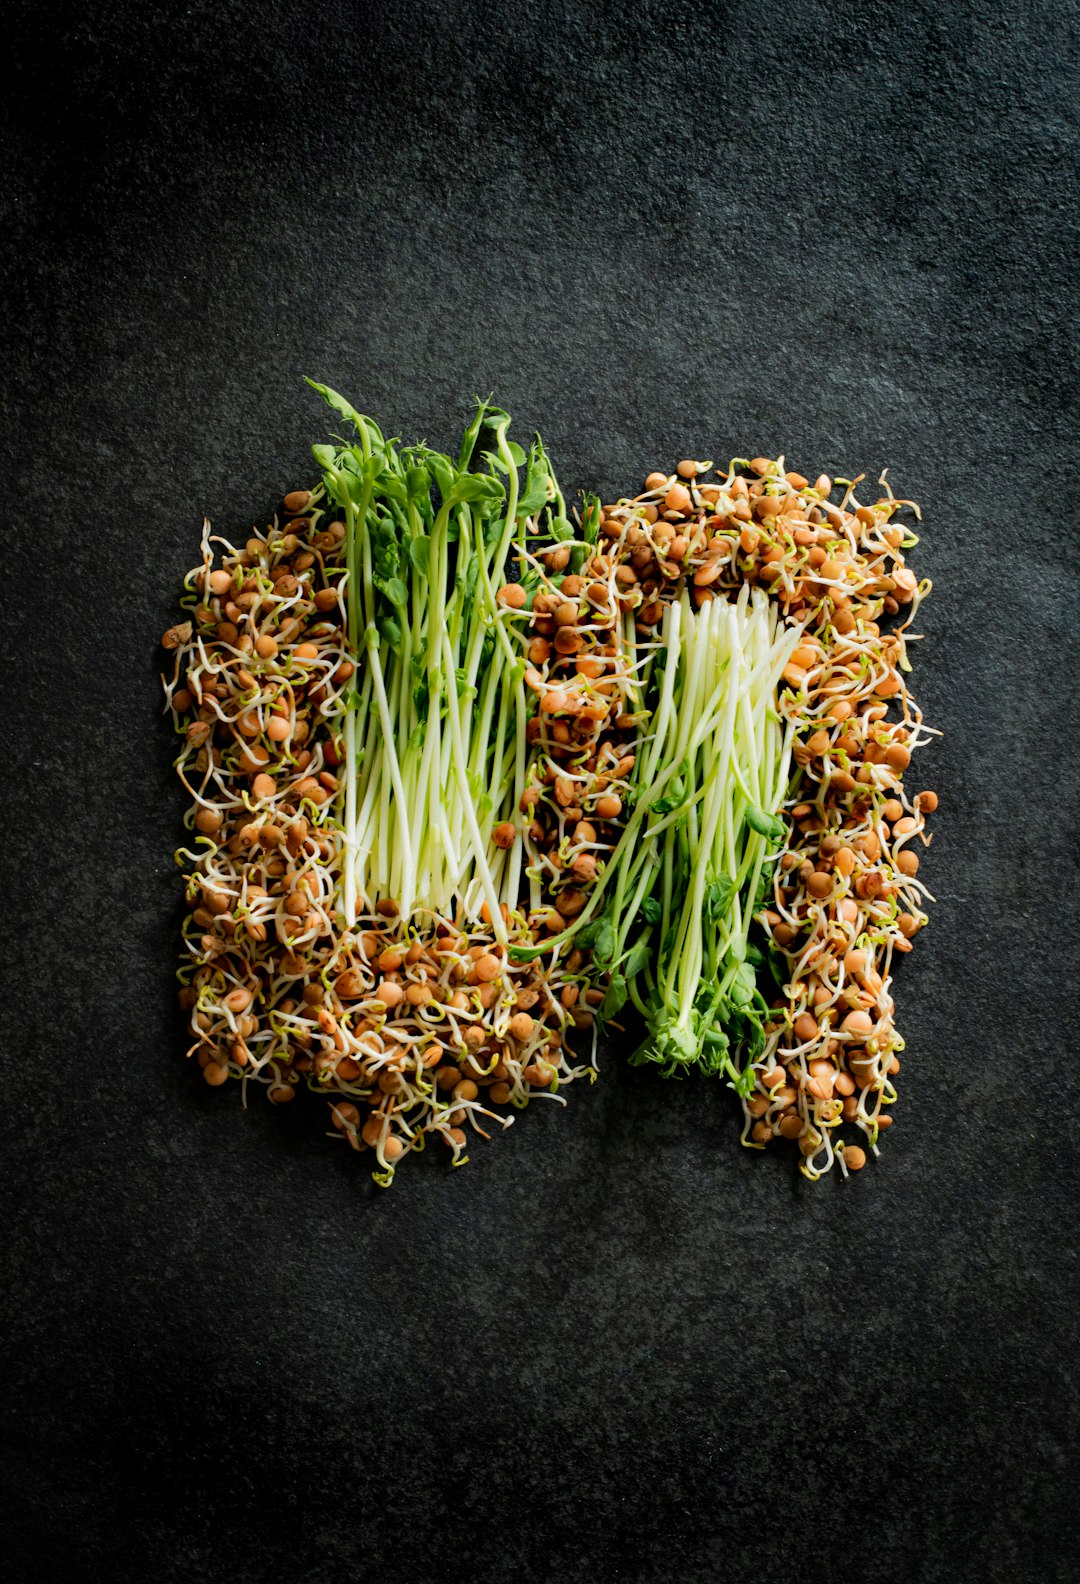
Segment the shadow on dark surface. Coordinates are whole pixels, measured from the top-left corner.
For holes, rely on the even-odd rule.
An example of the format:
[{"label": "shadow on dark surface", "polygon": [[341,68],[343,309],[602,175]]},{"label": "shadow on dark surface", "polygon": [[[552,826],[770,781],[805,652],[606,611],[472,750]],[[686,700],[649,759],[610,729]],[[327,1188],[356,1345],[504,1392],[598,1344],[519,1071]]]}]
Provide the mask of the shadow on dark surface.
[{"label": "shadow on dark surface", "polygon": [[[1076,550],[1061,462],[1075,449],[1077,26],[1066,6],[821,4],[473,7],[240,4],[35,8],[8,7],[4,468],[10,600],[3,639],[9,710],[5,1170],[3,1473],[9,1567],[18,1578],[262,1582],[377,1578],[678,1581],[857,1578],[1050,1584],[1073,1576],[1075,1550],[1076,1147],[1067,1031],[1075,1021],[1075,780]],[[383,1195],[304,1118],[205,1092],[184,1062],[174,1002],[178,810],[148,654],[169,621],[204,511],[226,526],[304,477],[325,424],[303,373],[345,390],[397,432],[446,443],[474,392],[493,390],[524,430],[540,426],[564,481],[616,495],[679,455],[783,453],[805,471],[889,473],[927,514],[916,568],[932,578],[915,690],[942,739],[924,758],[943,805],[922,872],[940,901],[898,990],[905,1054],[897,1119],[880,1164],[853,1183],[802,1184],[786,1159],[743,1152],[719,1085],[660,1083],[606,1058],[600,1084],[527,1114],[453,1174],[421,1161]]]}]

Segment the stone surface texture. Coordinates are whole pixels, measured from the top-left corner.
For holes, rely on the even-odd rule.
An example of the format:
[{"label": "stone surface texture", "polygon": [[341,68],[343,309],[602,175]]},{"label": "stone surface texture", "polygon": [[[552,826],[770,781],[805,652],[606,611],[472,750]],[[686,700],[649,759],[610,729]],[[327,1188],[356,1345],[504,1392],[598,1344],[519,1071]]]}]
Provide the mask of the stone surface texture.
[{"label": "stone surface texture", "polygon": [[[1065,3],[822,2],[458,5],[31,3],[6,7],[3,465],[6,725],[2,1456],[10,1578],[172,1584],[464,1579],[539,1584],[862,1580],[1051,1584],[1076,1576],[1076,1031],[1077,321],[1078,27]],[[565,483],[618,493],[677,458],[783,452],[804,473],[881,470],[926,511],[916,568],[936,584],[921,624],[916,693],[941,736],[916,773],[942,797],[924,874],[939,903],[896,988],[906,1051],[898,1118],[879,1165],[852,1182],[802,1183],[787,1156],[742,1152],[723,1088],[629,1072],[609,1048],[600,1084],[530,1113],[453,1175],[427,1154],[383,1196],[302,1104],[283,1114],[199,1084],[173,1003],[180,799],[159,707],[157,635],[170,623],[204,512],[236,535],[308,476],[307,447],[326,427],[305,372],[340,388],[397,434],[449,444],[474,393],[494,392],[524,432],[540,426]]]}]

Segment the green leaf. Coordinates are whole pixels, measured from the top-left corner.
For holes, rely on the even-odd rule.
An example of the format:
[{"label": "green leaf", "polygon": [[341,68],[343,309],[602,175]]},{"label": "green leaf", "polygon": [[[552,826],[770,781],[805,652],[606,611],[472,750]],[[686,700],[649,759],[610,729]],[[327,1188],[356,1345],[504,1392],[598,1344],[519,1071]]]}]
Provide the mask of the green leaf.
[{"label": "green leaf", "polygon": [[591,544],[595,542],[598,536],[601,505],[598,497],[592,496],[585,496],[585,507],[582,518],[582,536],[586,543]]},{"label": "green leaf", "polygon": [[648,963],[650,955],[649,944],[644,941],[639,941],[631,950],[623,966],[623,972],[628,982],[644,970]]},{"label": "green leaf", "polygon": [[378,477],[377,488],[383,497],[403,505],[408,503],[408,492],[404,482],[392,474],[385,472]]},{"label": "green leaf", "polygon": [[534,481],[522,494],[519,499],[517,509],[518,516],[530,516],[543,509],[547,502],[547,492],[546,481]]},{"label": "green leaf", "polygon": [[711,881],[707,886],[704,905],[704,918],[712,924],[725,918],[730,908],[736,889],[735,881],[727,874]]},{"label": "green leaf", "polygon": [[747,1054],[751,1062],[757,1059],[765,1049],[766,1037],[760,1021],[756,1016],[748,1016],[747,1020],[750,1026],[746,1044]]},{"label": "green leaf", "polygon": [[381,579],[375,580],[382,591],[395,607],[402,609],[408,602],[408,590],[406,585],[399,577],[392,577],[386,580]]},{"label": "green leaf", "polygon": [[429,574],[432,541],[427,535],[421,535],[408,540],[408,553],[413,569],[420,574],[425,576]]},{"label": "green leaf", "polygon": [[727,1052],[710,1046],[706,1045],[702,1048],[700,1059],[700,1067],[706,1076],[717,1076],[729,1070],[729,1058]]},{"label": "green leaf", "polygon": [[400,648],[402,633],[400,625],[392,616],[386,615],[381,620],[379,627],[381,635],[395,652]]},{"label": "green leaf", "polygon": [[564,516],[559,515],[551,517],[550,528],[550,537],[559,543],[576,538],[574,525]]},{"label": "green leaf", "polygon": [[659,922],[662,915],[662,908],[660,902],[652,897],[646,897],[642,903],[641,908],[641,914],[649,924],[654,925]]},{"label": "green leaf", "polygon": [[748,1062],[744,1068],[739,1074],[733,1085],[736,1092],[741,1098],[749,1099],[754,1091],[755,1082],[752,1062]]},{"label": "green leaf", "polygon": [[579,929],[574,938],[574,945],[583,949],[587,949],[593,946],[598,934],[602,920],[594,919]]},{"label": "green leaf", "polygon": [[542,447],[535,441],[530,449],[525,486],[519,498],[517,512],[519,516],[531,515],[541,510],[548,503],[548,491],[549,477],[547,460]]},{"label": "green leaf", "polygon": [[514,944],[511,944],[508,949],[509,960],[515,963],[525,963],[534,961],[546,955],[550,948],[546,945],[534,946],[527,947]]},{"label": "green leaf", "polygon": [[436,453],[431,453],[430,466],[435,482],[444,503],[451,498],[455,480],[455,474],[448,458]]},{"label": "green leaf", "polygon": [[730,988],[731,1000],[736,1007],[744,1007],[749,1004],[752,999],[756,985],[756,977],[753,965],[745,962],[740,965]]},{"label": "green leaf", "polygon": [[362,433],[368,432],[365,420],[348,401],[329,387],[306,378],[306,383],[321,396],[328,406],[352,423]]},{"label": "green leaf", "polygon": [[337,473],[337,453],[334,447],[324,444],[318,444],[311,447],[312,455],[322,470]]},{"label": "green leaf", "polygon": [[458,502],[471,502],[502,498],[503,487],[498,480],[482,474],[462,474],[455,480],[449,497]]},{"label": "green leaf", "polygon": [[617,1014],[626,1003],[628,996],[628,989],[626,977],[620,972],[616,972],[611,976],[601,1008],[601,1018],[609,1019]]},{"label": "green leaf", "polygon": [[610,962],[614,954],[616,943],[615,931],[609,918],[605,915],[600,919],[593,945],[593,954],[598,963],[605,964]]},{"label": "green leaf", "polygon": [[421,465],[414,465],[409,467],[406,477],[406,488],[409,499],[415,501],[428,494],[431,487],[431,478],[427,468]]},{"label": "green leaf", "polygon": [[662,798],[657,800],[651,806],[654,813],[662,815],[673,811],[679,807],[685,796],[685,789],[683,777],[678,775],[671,783],[671,790]]},{"label": "green leaf", "polygon": [[489,416],[495,418],[498,413],[498,409],[490,409],[487,402],[477,399],[475,413],[464,432],[459,454],[459,469],[464,470],[469,464],[480,432]]},{"label": "green leaf", "polygon": [[338,475],[338,488],[343,498],[347,498],[355,504],[360,505],[364,496],[366,485],[365,479],[351,470],[342,470]]},{"label": "green leaf", "polygon": [[504,528],[505,518],[497,513],[493,513],[485,520],[483,539],[485,549],[490,552],[494,550],[500,539]]},{"label": "green leaf", "polygon": [[746,807],[746,821],[754,831],[773,840],[780,841],[786,837],[787,827],[783,821],[770,815],[753,804]]},{"label": "green leaf", "polygon": [[395,579],[400,579],[400,574],[409,572],[407,565],[403,566],[402,548],[393,534],[377,530],[372,536],[374,582],[385,592],[387,583]]},{"label": "green leaf", "polygon": [[666,1009],[658,1008],[649,1015],[649,1034],[646,1039],[630,1058],[630,1064],[637,1066],[651,1061],[662,1065],[665,1076],[673,1076],[684,1072],[700,1058],[702,1049],[697,1032]]},{"label": "green leaf", "polygon": [[526,453],[522,447],[516,441],[508,440],[507,445],[515,466],[519,467],[525,464],[526,460]]}]

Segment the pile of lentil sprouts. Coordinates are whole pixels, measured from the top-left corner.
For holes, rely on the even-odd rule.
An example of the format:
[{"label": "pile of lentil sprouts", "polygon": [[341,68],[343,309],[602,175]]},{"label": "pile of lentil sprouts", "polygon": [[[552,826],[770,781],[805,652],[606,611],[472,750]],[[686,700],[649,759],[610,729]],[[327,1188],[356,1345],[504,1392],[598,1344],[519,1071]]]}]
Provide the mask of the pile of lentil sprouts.
[{"label": "pile of lentil sprouts", "polygon": [[633,1060],[675,1077],[698,1071],[723,1075],[741,1101],[745,1146],[790,1141],[806,1177],[861,1169],[891,1121],[902,1040],[893,1023],[892,967],[927,921],[917,852],[937,796],[904,789],[912,753],[932,735],[907,689],[909,626],[926,591],[903,561],[917,537],[893,519],[919,511],[888,488],[862,503],[857,480],[806,479],[772,458],[736,459],[724,469],[689,460],[609,506],[590,496],[571,513],[539,437],[525,450],[511,439],[508,414],[479,402],[456,457],[393,440],[328,388],[314,387],[346,424],[346,437],[313,448],[320,482],[288,494],[272,523],[237,546],[204,528],[200,563],[185,578],[186,620],[165,633],[167,707],[181,742],[176,768],[192,800],[181,863],[188,897],[180,994],[205,1082],[256,1085],[280,1106],[303,1084],[326,1100],[329,1135],[372,1157],[375,1181],[388,1186],[403,1156],[438,1141],[454,1165],[537,1097],[561,1102],[574,1080],[596,1078],[597,1032],[614,1029]]}]

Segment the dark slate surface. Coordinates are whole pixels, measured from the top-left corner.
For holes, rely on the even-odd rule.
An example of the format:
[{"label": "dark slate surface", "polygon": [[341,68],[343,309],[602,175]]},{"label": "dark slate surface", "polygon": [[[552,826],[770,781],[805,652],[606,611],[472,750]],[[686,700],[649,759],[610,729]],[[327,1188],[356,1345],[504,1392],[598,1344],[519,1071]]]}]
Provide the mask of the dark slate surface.
[{"label": "dark slate surface", "polygon": [[[4,503],[6,510],[7,894],[4,1502],[15,1578],[112,1581],[577,1580],[1065,1580],[1076,1541],[1075,1000],[1075,568],[1077,35],[1065,4],[682,4],[485,7],[193,4],[40,7],[18,0],[6,86]],[[781,449],[805,471],[892,468],[897,486],[926,504],[920,571],[934,579],[918,688],[942,739],[918,776],[942,792],[938,839],[923,868],[940,902],[899,989],[906,1057],[901,1108],[880,1169],[810,1190],[783,1160],[740,1153],[720,1089],[626,1074],[609,1055],[602,1082],[560,1114],[541,1106],[452,1177],[427,1157],[381,1197],[297,1108],[284,1116],[202,1087],[185,1064],[170,988],[179,896],[171,855],[181,809],[157,712],[156,649],[205,512],[237,531],[299,481],[324,421],[301,374],[333,382],[400,433],[448,443],[473,392],[493,390],[525,429],[540,424],[566,481],[620,491],[661,460]]]}]

